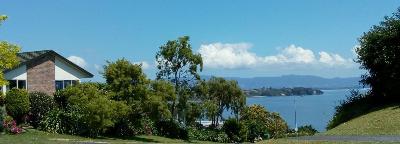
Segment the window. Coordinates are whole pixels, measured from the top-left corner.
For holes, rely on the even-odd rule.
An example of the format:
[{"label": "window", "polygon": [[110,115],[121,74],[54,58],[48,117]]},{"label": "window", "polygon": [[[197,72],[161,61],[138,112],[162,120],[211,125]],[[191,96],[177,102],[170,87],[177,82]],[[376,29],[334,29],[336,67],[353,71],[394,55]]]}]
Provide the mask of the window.
[{"label": "window", "polygon": [[24,80],[18,80],[17,84],[19,89],[26,89],[26,81]]},{"label": "window", "polygon": [[7,87],[8,90],[15,88],[24,89],[26,89],[26,80],[9,80],[8,83],[9,81],[9,85]]},{"label": "window", "polygon": [[55,86],[56,90],[60,90],[64,88],[64,86],[63,81],[55,81]]},{"label": "window", "polygon": [[9,82],[8,88],[9,86],[8,90],[9,89],[17,88],[17,80],[11,80],[7,81]]},{"label": "window", "polygon": [[68,86],[75,85],[79,84],[79,81],[77,80],[56,80],[55,82],[55,86],[56,90],[61,90],[68,87]]},{"label": "window", "polygon": [[64,88],[68,88],[67,87],[72,85],[72,84],[71,80],[64,80]]}]

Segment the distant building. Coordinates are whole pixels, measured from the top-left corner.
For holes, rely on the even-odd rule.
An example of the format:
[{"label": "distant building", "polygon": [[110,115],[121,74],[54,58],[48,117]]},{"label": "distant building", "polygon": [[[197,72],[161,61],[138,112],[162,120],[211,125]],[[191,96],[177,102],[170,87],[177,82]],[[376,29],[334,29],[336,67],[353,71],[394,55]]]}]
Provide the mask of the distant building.
[{"label": "distant building", "polygon": [[27,89],[28,92],[38,91],[46,93],[52,95],[56,90],[63,89],[68,86],[78,84],[82,78],[92,78],[93,74],[80,67],[59,54],[52,50],[45,50],[41,51],[37,51],[18,53],[17,57],[18,56],[20,63],[17,67],[11,69],[4,72],[5,79],[10,83],[7,85],[0,86],[0,90],[5,94],[9,90],[13,88]]}]

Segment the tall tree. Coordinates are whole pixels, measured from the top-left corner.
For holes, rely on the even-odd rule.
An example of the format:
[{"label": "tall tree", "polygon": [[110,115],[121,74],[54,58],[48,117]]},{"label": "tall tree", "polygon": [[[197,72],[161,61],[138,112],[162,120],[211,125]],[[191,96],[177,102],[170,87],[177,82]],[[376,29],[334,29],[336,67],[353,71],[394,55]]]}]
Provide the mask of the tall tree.
[{"label": "tall tree", "polygon": [[[180,121],[178,112],[180,115],[185,114],[184,110],[187,105],[188,98],[190,94],[190,86],[196,82],[193,82],[200,79],[199,71],[202,71],[203,65],[201,55],[193,52],[190,44],[189,43],[189,36],[185,36],[178,38],[178,40],[171,40],[166,43],[160,47],[156,55],[156,59],[158,66],[157,79],[162,79],[170,81],[174,84],[177,97],[177,99],[172,101],[171,112],[174,116],[178,117]],[[179,116],[182,118],[185,116]]]},{"label": "tall tree", "polygon": [[[1,86],[8,83],[7,82],[4,77],[4,73],[3,72],[8,69],[10,69],[18,65],[19,61],[18,62],[17,54],[20,50],[19,46],[9,43],[5,41],[0,41],[0,86]],[[0,15],[0,26],[7,18],[7,16],[3,15]]]},{"label": "tall tree", "polygon": [[[221,118],[222,120],[222,113],[226,110],[232,110],[237,120],[239,120],[239,113],[244,109],[246,102],[246,97],[243,92],[240,88],[237,83],[237,81],[231,80],[227,80],[223,78],[217,77],[213,77],[205,83],[207,83],[206,89],[208,89],[208,93],[204,98],[205,102],[206,100],[207,107],[205,108],[209,108],[210,111],[208,115],[213,116],[217,116],[215,117],[211,117],[212,122],[213,120],[217,126],[219,121]],[[211,115],[214,113],[215,105],[218,107],[217,110],[217,115]],[[204,88],[204,86],[200,87]]]},{"label": "tall tree", "polygon": [[400,86],[400,8],[390,17],[386,16],[380,24],[372,27],[369,32],[364,33],[362,37],[359,39],[360,45],[356,50],[358,57],[357,62],[361,64],[361,67],[369,72],[363,76],[362,84],[363,83],[372,87],[372,95],[376,97],[385,98],[390,98],[400,100],[400,90],[399,92]]}]

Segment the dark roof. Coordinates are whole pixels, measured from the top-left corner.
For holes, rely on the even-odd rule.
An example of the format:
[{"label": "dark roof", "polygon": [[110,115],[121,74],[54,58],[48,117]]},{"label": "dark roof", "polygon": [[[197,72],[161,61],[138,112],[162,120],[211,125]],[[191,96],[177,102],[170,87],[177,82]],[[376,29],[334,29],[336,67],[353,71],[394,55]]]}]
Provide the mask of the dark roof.
[{"label": "dark roof", "polygon": [[[66,62],[71,65],[75,68],[82,72],[90,77],[93,77],[93,74],[92,74],[74,63],[64,57],[52,50],[42,50],[40,51],[35,51],[18,53],[17,56],[20,62],[19,66],[15,67],[14,69],[22,65],[24,65],[29,62],[32,61],[36,60],[48,55],[54,55],[52,56],[58,57],[62,59]],[[6,70],[9,71],[14,70],[12,69],[10,70]]]}]

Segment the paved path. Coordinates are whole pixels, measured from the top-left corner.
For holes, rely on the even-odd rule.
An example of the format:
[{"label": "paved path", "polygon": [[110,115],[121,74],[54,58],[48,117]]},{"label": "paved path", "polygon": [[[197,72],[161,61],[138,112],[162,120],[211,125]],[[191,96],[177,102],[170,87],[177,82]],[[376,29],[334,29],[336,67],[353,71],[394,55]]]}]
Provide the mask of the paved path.
[{"label": "paved path", "polygon": [[400,135],[398,136],[304,136],[296,138],[297,137],[290,138],[293,139],[305,140],[316,141],[350,141],[369,142],[400,142]]}]

